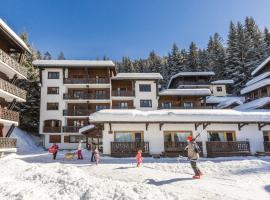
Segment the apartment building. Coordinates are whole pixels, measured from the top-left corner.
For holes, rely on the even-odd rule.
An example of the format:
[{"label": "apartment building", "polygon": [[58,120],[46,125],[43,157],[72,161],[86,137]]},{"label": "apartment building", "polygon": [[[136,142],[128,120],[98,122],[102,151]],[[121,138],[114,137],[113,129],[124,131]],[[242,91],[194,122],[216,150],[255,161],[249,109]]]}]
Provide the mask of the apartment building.
[{"label": "apartment building", "polygon": [[14,105],[18,102],[25,102],[26,98],[27,92],[16,86],[16,81],[19,79],[27,79],[27,70],[22,65],[23,60],[26,53],[31,53],[30,49],[27,46],[19,36],[0,18],[0,148],[16,147],[16,140],[14,139],[8,138],[12,132],[15,126],[17,126],[19,122],[19,112],[13,111]]}]

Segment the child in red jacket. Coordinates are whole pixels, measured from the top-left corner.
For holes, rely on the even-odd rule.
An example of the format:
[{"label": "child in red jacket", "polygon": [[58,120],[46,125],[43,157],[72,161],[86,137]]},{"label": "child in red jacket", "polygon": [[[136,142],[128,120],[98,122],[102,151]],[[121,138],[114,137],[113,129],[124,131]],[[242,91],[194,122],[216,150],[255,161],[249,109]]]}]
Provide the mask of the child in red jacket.
[{"label": "child in red jacket", "polygon": [[142,150],[139,149],[136,156],[137,166],[138,168],[142,163]]}]

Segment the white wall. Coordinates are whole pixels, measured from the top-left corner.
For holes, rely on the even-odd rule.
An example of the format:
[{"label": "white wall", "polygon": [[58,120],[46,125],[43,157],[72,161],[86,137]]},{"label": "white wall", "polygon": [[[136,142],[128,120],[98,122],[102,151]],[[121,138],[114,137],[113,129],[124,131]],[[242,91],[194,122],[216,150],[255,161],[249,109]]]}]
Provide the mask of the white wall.
[{"label": "white wall", "polygon": [[[211,88],[212,92],[214,96],[226,96],[227,94],[226,89],[226,85],[212,85]],[[221,87],[222,89],[222,91],[217,91],[217,87]]]},{"label": "white wall", "polygon": [[[154,81],[136,81],[135,84],[135,94],[134,105],[136,109],[143,110],[156,110],[158,107],[157,87],[156,82]],[[152,107],[150,108],[141,108],[140,105],[140,100],[152,100]],[[151,86],[151,92],[140,92],[139,87],[140,84],[150,84]]]}]

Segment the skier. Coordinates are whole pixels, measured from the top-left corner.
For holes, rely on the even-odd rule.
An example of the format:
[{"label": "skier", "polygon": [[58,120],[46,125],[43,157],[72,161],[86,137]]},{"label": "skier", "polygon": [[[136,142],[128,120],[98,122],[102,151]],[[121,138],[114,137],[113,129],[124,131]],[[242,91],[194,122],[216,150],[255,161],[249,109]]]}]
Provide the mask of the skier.
[{"label": "skier", "polygon": [[83,160],[82,149],[81,145],[82,147],[82,141],[83,143],[82,139],[79,143],[77,151],[77,154],[78,160]]},{"label": "skier", "polygon": [[197,166],[197,161],[199,158],[199,154],[200,150],[199,147],[195,141],[195,140],[192,136],[188,136],[187,139],[188,144],[185,149],[186,150],[188,151],[188,160],[190,160],[190,163],[193,170],[195,174],[192,178],[195,179],[200,179],[200,177],[202,174],[200,170]]},{"label": "skier", "polygon": [[52,147],[49,148],[49,153],[52,153],[53,154],[53,158],[55,161],[59,148],[59,147],[55,142]]},{"label": "skier", "polygon": [[96,148],[94,151],[94,156],[96,164],[97,166],[100,160],[100,157],[98,149]]},{"label": "skier", "polygon": [[141,167],[140,166],[142,163],[142,151],[143,150],[139,149],[136,156],[137,166],[137,167]]}]

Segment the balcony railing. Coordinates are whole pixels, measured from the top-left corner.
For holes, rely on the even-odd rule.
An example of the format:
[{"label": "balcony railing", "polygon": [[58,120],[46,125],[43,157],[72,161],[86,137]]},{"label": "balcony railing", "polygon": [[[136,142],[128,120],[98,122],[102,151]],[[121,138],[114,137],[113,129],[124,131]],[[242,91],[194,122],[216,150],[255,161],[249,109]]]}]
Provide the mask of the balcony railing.
[{"label": "balcony railing", "polygon": [[131,90],[124,91],[112,90],[112,96],[116,96],[127,97],[134,97],[135,96],[135,92]]},{"label": "balcony railing", "polygon": [[63,116],[88,116],[92,113],[96,112],[96,110],[82,109],[78,109],[74,110],[63,110]]},{"label": "balcony railing", "polygon": [[112,106],[112,109],[135,109],[135,107],[133,106],[124,107],[120,106]]},{"label": "balcony railing", "polygon": [[250,155],[250,145],[248,141],[234,141],[224,142],[216,141],[212,141],[210,142],[206,142],[207,153],[208,157],[230,156],[241,156]]},{"label": "balcony railing", "polygon": [[16,96],[21,98],[25,100],[26,98],[27,91],[26,93],[26,91],[21,89],[14,85],[0,78],[0,89],[1,89]]},{"label": "balcony railing", "polygon": [[18,122],[19,120],[19,113],[17,112],[6,109],[0,108],[0,118],[6,120]]},{"label": "balcony railing", "polygon": [[16,148],[16,144],[17,140],[16,138],[8,138],[0,137],[0,149],[11,148]]},{"label": "balcony railing", "polygon": [[43,128],[43,132],[46,133],[61,133],[61,127],[48,127],[44,126]]},{"label": "balcony railing", "polygon": [[125,156],[132,156],[136,154],[139,149],[141,149],[143,154],[149,154],[149,142],[111,142],[111,155],[114,156],[118,157]]},{"label": "balcony railing", "polygon": [[[188,144],[188,143],[184,141],[181,141],[177,142],[164,142],[164,146],[165,154],[168,153],[176,153],[178,155],[187,156],[187,150],[186,152],[185,148]],[[201,153],[201,157],[203,154],[203,149],[202,142],[197,142],[198,145],[201,151],[200,151]]]},{"label": "balcony railing", "polygon": [[270,142],[269,141],[267,142],[268,141],[264,142],[264,148],[265,152],[270,152]]},{"label": "balcony railing", "polygon": [[10,67],[12,68],[24,76],[27,77],[27,69],[21,65],[15,60],[1,49],[0,50],[0,60],[6,64]]},{"label": "balcony railing", "polygon": [[64,84],[108,84],[110,83],[110,79],[108,78],[89,78],[85,77],[87,78],[65,78],[64,80]]},{"label": "balcony railing", "polygon": [[167,106],[163,107],[165,106],[159,106],[158,109],[213,109],[213,107],[209,106],[201,106],[199,107],[200,106],[191,107],[177,106],[171,106],[165,107]]},{"label": "balcony railing", "polygon": [[79,132],[79,129],[85,126],[63,126],[63,132],[70,133],[72,133]]},{"label": "balcony railing", "polygon": [[110,99],[110,95],[108,94],[96,94],[88,93],[74,94],[64,93],[63,95],[63,99],[80,100],[93,100],[100,99],[98,100]]}]

